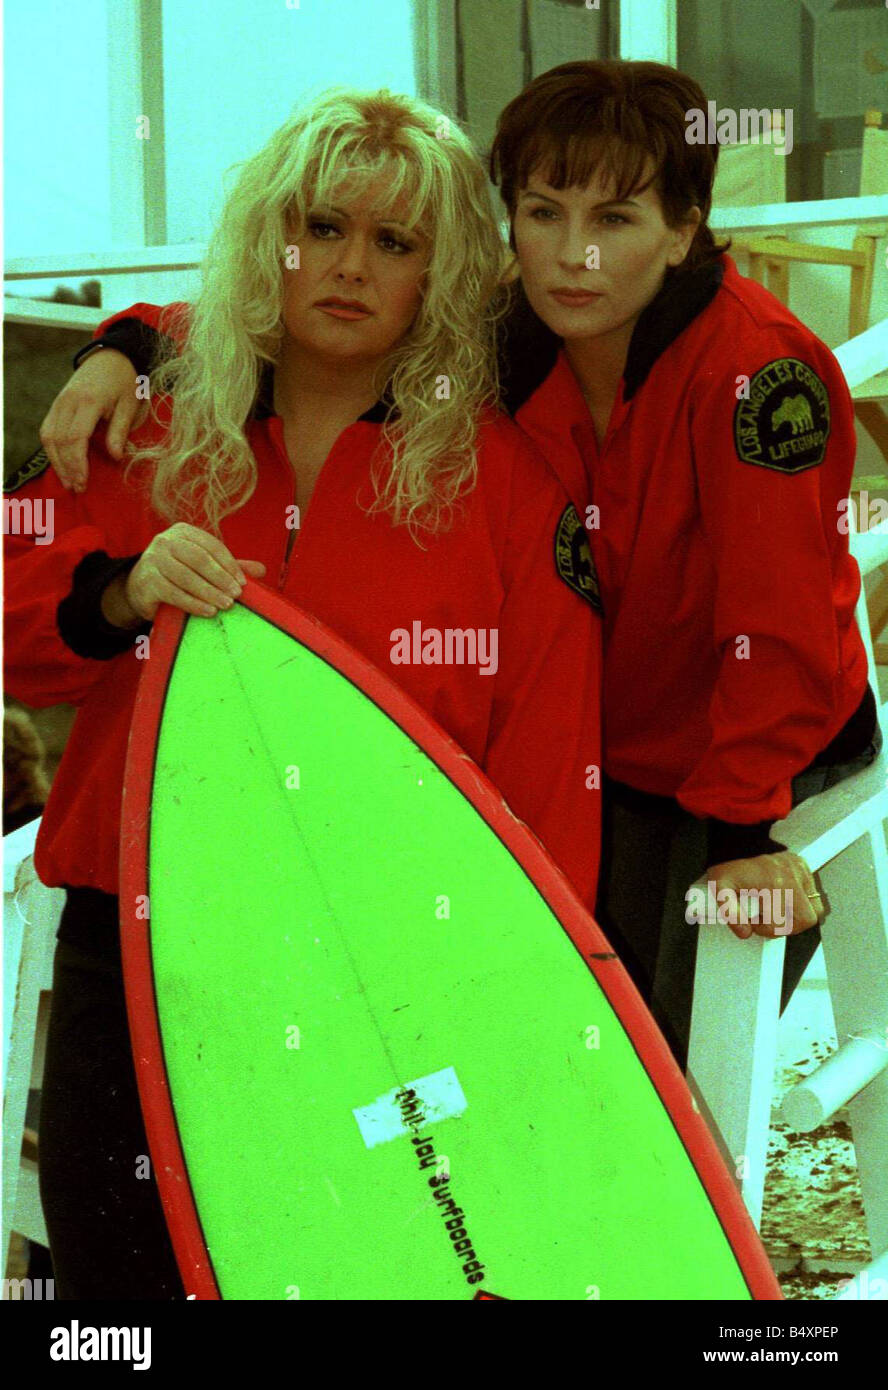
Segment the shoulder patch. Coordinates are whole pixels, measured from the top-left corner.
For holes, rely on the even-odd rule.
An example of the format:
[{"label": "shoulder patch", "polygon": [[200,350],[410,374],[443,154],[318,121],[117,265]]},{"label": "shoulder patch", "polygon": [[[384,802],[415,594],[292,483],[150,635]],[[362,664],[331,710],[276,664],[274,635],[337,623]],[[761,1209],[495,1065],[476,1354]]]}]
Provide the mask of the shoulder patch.
[{"label": "shoulder patch", "polygon": [[812,367],[796,358],[780,358],[767,364],[750,380],[749,399],[738,400],[734,416],[734,437],[737,454],[741,461],[786,473],[796,473],[821,464],[824,458],[830,430],[830,406],[827,388]]},{"label": "shoulder patch", "polygon": [[13,472],[4,482],[3,493],[10,493],[15,491],[43,473],[50,465],[50,460],[44,449],[41,447]]},{"label": "shoulder patch", "polygon": [[566,506],[557,526],[554,539],[554,554],[557,573],[567,585],[587,601],[598,612],[602,612],[599,585],[587,537],[573,504]]}]

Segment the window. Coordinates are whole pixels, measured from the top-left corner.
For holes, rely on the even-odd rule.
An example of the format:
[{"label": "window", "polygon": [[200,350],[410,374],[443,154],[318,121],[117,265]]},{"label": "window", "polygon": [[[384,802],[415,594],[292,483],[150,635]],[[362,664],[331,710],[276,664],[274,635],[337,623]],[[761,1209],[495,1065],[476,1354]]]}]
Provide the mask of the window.
[{"label": "window", "polygon": [[301,0],[297,9],[281,0],[211,0],[164,0],[162,34],[166,238],[171,243],[206,239],[221,204],[228,168],[258,150],[302,97],[334,85],[381,86],[412,94],[415,90],[410,0]]},{"label": "window", "polygon": [[66,0],[41,0],[40,4],[11,0],[4,7],[5,128],[4,133],[5,244],[7,257],[45,255],[63,248],[83,249],[108,244],[110,236],[110,176],[107,133],[109,124],[108,19],[106,0],[79,0],[75,8]]},{"label": "window", "polygon": [[5,193],[7,258],[155,243],[204,242],[219,209],[229,167],[257,150],[301,98],[331,85],[384,86],[410,93],[415,92],[412,0],[122,0],[9,0],[5,8]]},{"label": "window", "polygon": [[793,142],[785,161],[786,199],[792,201],[857,196],[861,190],[861,150],[866,110],[888,110],[888,13],[883,0],[782,0],[778,6],[770,0],[681,0],[677,7],[678,66],[695,76],[719,108],[756,110],[765,108],[791,113]]}]

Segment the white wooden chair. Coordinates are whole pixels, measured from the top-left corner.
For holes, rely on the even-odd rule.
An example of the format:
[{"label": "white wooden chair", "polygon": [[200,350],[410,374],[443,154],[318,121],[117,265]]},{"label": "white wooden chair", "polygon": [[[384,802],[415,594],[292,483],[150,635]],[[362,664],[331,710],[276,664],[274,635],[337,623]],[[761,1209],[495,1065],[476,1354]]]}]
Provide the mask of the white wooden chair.
[{"label": "white wooden chair", "polygon": [[[774,836],[803,857],[819,876],[829,910],[821,930],[829,991],[840,1045],[835,1053],[786,1096],[783,1115],[795,1130],[814,1129],[847,1103],[874,1263],[859,1275],[870,1297],[888,1297],[888,1279],[876,1278],[888,1252],[888,856],[884,832],[888,808],[888,702],[879,709],[885,744],[879,758],[870,767],[799,806],[774,827]],[[701,927],[696,966],[688,1073],[735,1164],[738,1183],[756,1226],[761,1217],[774,1078],[785,939],[737,939],[726,927]],[[863,576],[888,560],[888,522],[851,538],[851,547]],[[864,585],[855,615],[867,650],[870,681],[879,698]]]},{"label": "white wooden chair", "polygon": [[[879,243],[885,234],[885,225],[861,225],[850,250],[789,239],[780,224],[780,207],[775,205],[771,228],[732,236],[732,255],[748,260],[747,271],[750,277],[765,285],[785,304],[789,304],[791,266],[797,264],[843,267],[850,271],[848,334],[852,339],[862,334],[869,324],[874,276]],[[785,204],[786,192],[786,159],[777,155],[773,146],[758,139],[743,145],[727,146],[720,151],[714,195],[715,207]],[[888,189],[888,130],[881,130],[882,112],[872,109],[865,113],[861,150],[860,196],[877,195]],[[888,462],[888,415],[884,406],[888,391],[884,371],[882,378],[859,383],[852,391],[857,418]],[[885,474],[855,480],[855,488],[886,487]]]},{"label": "white wooden chair", "polygon": [[36,876],[32,855],[40,820],[33,821],[4,838],[4,893],[3,1176],[2,1253],[5,1267],[12,1230],[45,1246],[48,1242],[38,1191],[36,1163],[32,1157],[21,1155],[29,1087],[41,1084],[56,931],[64,902],[64,891],[45,887]]}]

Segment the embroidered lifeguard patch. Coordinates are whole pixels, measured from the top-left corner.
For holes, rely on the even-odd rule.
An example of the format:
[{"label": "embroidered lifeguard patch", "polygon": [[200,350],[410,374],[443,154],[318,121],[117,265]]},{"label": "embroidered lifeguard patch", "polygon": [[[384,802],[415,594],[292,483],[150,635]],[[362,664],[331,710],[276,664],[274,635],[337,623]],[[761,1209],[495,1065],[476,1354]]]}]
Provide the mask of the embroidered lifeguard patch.
[{"label": "embroidered lifeguard patch", "polygon": [[41,447],[13,472],[4,483],[3,493],[9,493],[13,492],[44,472],[50,465],[50,460],[44,449]]},{"label": "embroidered lifeguard patch", "polygon": [[556,528],[554,548],[556,569],[559,575],[568,586],[589,602],[596,611],[601,612],[602,608],[598,581],[587,537],[574,506],[569,504],[563,513]]},{"label": "embroidered lifeguard patch", "polygon": [[824,460],[830,428],[830,407],[827,389],[815,371],[806,363],[794,358],[783,358],[772,361],[755,374],[749,385],[749,399],[739,399],[734,416],[734,437],[738,457],[745,462],[788,473],[800,472],[820,464]]}]

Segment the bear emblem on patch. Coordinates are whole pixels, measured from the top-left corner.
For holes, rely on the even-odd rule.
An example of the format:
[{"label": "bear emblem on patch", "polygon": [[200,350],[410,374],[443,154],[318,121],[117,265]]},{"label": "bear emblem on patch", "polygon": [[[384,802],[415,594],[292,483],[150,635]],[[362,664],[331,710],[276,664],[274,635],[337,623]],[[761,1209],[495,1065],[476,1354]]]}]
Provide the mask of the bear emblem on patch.
[{"label": "bear emblem on patch", "polygon": [[749,398],[739,399],[734,416],[734,435],[737,454],[741,461],[786,473],[797,473],[819,465],[824,459],[830,431],[830,404],[826,386],[814,370],[806,363],[794,358],[781,358],[770,362],[752,377],[749,387]]},{"label": "bear emblem on patch", "polygon": [[566,507],[559,521],[555,534],[554,552],[557,572],[564,582],[588,602],[598,612],[602,611],[599,584],[587,537],[573,504]]}]

